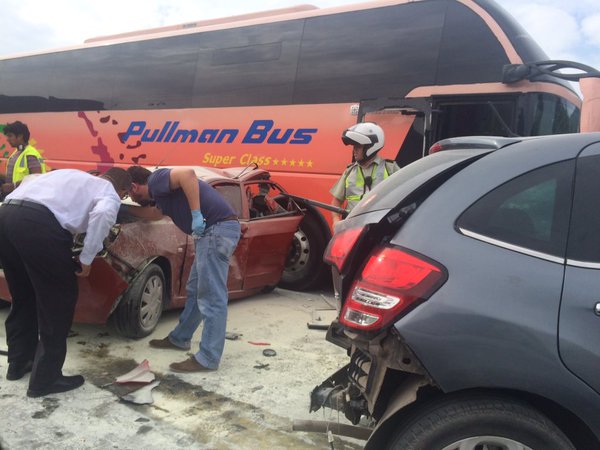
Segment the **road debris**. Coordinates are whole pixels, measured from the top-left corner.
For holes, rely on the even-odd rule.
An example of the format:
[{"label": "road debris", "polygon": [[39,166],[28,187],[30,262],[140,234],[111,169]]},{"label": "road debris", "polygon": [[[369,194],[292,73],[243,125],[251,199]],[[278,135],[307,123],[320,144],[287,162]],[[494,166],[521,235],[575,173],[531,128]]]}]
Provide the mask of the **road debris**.
[{"label": "road debris", "polygon": [[230,332],[226,332],[225,337],[225,339],[232,340],[238,340],[244,334],[240,333]]},{"label": "road debris", "polygon": [[155,380],[155,375],[151,372],[148,359],[143,359],[145,360],[136,367],[130,371],[123,375],[116,377],[114,382],[107,383],[99,387],[103,388],[107,387],[113,384],[140,383],[149,383]]},{"label": "road debris", "polygon": [[277,354],[275,350],[269,348],[262,351],[263,355],[267,357],[273,357]]},{"label": "road debris", "polygon": [[310,329],[327,330],[331,322],[335,319],[337,312],[335,308],[327,308],[323,309],[312,309],[312,320],[309,322],[307,322],[307,327]]},{"label": "road debris", "polygon": [[155,375],[150,371],[149,362],[146,358],[145,360],[135,368],[129,372],[116,378],[115,382],[120,384],[125,383],[148,383],[154,381]]},{"label": "road debris", "polygon": [[160,381],[157,380],[152,383],[121,397],[120,396],[121,400],[132,403],[139,404],[152,404],[154,401],[152,394],[152,390],[160,384]]},{"label": "road debris", "polygon": [[330,421],[304,420],[293,420],[292,431],[300,431],[322,433],[327,433],[329,436],[333,434],[341,436],[345,436],[361,440],[367,440],[373,430],[372,428],[347,424]]}]

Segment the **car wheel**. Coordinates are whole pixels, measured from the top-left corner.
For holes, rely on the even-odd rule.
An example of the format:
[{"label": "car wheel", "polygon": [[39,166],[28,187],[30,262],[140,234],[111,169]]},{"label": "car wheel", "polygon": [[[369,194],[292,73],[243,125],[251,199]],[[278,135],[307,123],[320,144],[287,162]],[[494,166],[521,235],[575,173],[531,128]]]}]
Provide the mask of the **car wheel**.
[{"label": "car wheel", "polygon": [[319,224],[316,217],[309,213],[307,213],[294,236],[279,286],[286,289],[302,291],[317,288],[322,284],[328,274],[330,274],[328,267],[323,262],[323,256],[327,242],[324,233]]},{"label": "car wheel", "polygon": [[420,407],[402,420],[403,425],[395,434],[390,441],[388,448],[396,450],[414,450],[421,449],[444,450],[485,450],[489,449],[500,450],[566,450],[575,448],[559,428],[541,413],[524,403],[501,397],[490,397],[473,396],[469,397],[456,397]]},{"label": "car wheel", "polygon": [[157,264],[149,264],[135,279],[126,292],[113,315],[113,322],[117,330],[126,337],[139,338],[149,335],[155,328],[162,313],[166,292],[165,278],[162,270]]}]

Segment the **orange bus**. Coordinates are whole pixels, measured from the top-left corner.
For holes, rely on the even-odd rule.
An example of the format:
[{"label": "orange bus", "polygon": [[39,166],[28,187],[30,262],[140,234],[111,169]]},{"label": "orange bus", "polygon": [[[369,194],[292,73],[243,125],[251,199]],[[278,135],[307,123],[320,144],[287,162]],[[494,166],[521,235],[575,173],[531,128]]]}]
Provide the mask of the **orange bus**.
[{"label": "orange bus", "polygon": [[[91,39],[80,46],[0,58],[0,125],[17,120],[29,125],[34,143],[51,168],[72,167],[103,170],[114,165],[195,165],[225,167],[256,164],[265,169],[292,194],[328,203],[332,200],[328,192],[351,159],[351,151],[341,144],[341,131],[361,120],[375,121],[385,130],[385,146],[380,155],[405,165],[426,154],[430,144],[442,138],[464,135],[530,135],[577,132],[581,100],[566,82],[551,78],[502,83],[502,66],[547,59],[545,54],[509,14],[491,0],[379,0],[372,2],[327,9],[306,6]],[[307,203],[306,215],[296,236],[281,285],[301,290],[316,286],[326,272],[321,257],[330,236],[329,215]],[[0,136],[2,172],[11,150]]]}]

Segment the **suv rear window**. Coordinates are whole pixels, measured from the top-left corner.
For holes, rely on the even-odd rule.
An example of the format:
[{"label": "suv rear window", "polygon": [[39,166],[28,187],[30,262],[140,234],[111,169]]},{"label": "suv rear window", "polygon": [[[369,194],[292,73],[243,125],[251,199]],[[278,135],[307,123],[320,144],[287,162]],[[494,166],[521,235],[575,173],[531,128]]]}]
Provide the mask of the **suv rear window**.
[{"label": "suv rear window", "polygon": [[464,212],[458,220],[457,225],[461,231],[467,231],[499,241],[499,245],[504,243],[559,257],[564,257],[571,199],[572,180],[574,171],[574,160],[569,160],[543,167],[519,176],[505,183],[482,197]]},{"label": "suv rear window", "polygon": [[598,204],[598,194],[600,190],[600,155],[580,157],[578,161],[571,227],[569,241],[568,258],[575,261],[600,263],[600,208]]}]

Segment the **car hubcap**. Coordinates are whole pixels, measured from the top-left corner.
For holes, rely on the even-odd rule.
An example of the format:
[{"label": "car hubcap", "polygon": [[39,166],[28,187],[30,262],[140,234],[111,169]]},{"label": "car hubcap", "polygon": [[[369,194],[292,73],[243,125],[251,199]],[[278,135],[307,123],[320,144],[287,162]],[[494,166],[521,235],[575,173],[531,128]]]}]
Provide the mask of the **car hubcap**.
[{"label": "car hubcap", "polygon": [[477,436],[461,440],[445,447],[441,450],[533,450],[530,448],[523,444],[513,440],[501,437],[491,436]]},{"label": "car hubcap", "polygon": [[142,326],[147,329],[154,327],[158,320],[162,311],[162,304],[164,287],[162,279],[158,276],[154,275],[147,280],[142,295],[140,309],[140,321]]}]

